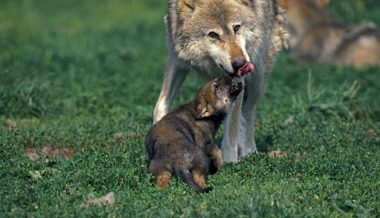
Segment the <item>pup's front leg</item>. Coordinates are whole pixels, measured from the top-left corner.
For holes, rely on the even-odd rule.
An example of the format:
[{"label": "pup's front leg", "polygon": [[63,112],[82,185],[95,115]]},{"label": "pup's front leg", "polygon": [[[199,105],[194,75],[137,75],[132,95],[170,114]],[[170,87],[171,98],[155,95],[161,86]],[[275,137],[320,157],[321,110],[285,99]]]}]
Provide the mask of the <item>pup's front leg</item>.
[{"label": "pup's front leg", "polygon": [[170,111],[171,105],[175,95],[185,79],[187,75],[187,71],[177,67],[174,62],[173,58],[169,57],[167,64],[163,83],[161,91],[156,105],[154,111],[153,124],[157,123],[164,116]]},{"label": "pup's front leg", "polygon": [[219,169],[220,168],[222,168],[223,164],[222,156],[222,152],[216,144],[207,144],[205,148],[206,154],[209,158],[210,156],[212,160],[215,167]]}]

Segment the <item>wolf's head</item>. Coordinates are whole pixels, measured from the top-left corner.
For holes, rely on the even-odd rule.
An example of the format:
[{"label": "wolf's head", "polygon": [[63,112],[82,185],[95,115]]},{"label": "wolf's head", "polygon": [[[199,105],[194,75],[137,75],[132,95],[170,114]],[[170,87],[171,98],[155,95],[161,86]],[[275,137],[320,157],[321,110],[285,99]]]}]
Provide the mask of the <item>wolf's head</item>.
[{"label": "wolf's head", "polygon": [[241,82],[234,85],[232,82],[233,78],[228,74],[224,74],[221,78],[217,78],[205,84],[199,91],[196,98],[196,117],[199,119],[212,116],[225,116],[235,100],[242,90],[243,86]]},{"label": "wolf's head", "polygon": [[[300,42],[305,36],[305,34],[312,31],[314,25],[319,25],[325,22],[327,18],[331,23],[331,16],[325,9],[331,0],[279,0],[280,6],[286,10],[287,24],[287,29],[291,36],[292,36],[289,41],[290,47],[293,48],[299,46]],[[314,53],[308,50],[307,53]]]},{"label": "wolf's head", "polygon": [[[204,72],[216,71],[219,75],[225,72],[231,75],[237,75],[240,76],[245,73],[253,71],[253,66],[250,62],[255,64],[257,55],[264,53],[261,49],[268,47],[264,44],[268,41],[266,31],[270,31],[269,24],[273,16],[264,16],[273,13],[273,1],[260,0],[170,0],[168,13],[166,18],[166,22],[168,29],[168,43],[180,59],[188,63],[197,70]],[[239,75],[239,69],[243,72]]]}]

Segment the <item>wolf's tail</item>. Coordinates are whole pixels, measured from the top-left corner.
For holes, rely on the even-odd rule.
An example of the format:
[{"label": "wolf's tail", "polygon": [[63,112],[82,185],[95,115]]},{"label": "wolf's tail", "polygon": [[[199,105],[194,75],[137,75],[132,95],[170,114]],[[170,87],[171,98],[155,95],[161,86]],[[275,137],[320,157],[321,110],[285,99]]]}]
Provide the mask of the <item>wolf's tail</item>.
[{"label": "wolf's tail", "polygon": [[196,192],[199,193],[206,193],[212,190],[214,188],[212,187],[208,187],[204,188],[200,187],[197,183],[196,184],[189,170],[187,169],[181,169],[183,170],[179,170],[178,175],[179,176],[183,179],[183,181],[189,185],[191,187],[195,188]]}]

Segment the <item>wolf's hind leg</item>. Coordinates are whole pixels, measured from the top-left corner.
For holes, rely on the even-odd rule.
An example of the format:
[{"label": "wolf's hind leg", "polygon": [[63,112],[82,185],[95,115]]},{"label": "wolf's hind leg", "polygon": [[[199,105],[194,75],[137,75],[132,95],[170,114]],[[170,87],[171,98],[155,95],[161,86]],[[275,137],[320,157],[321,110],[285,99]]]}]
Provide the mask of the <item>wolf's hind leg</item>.
[{"label": "wolf's hind leg", "polygon": [[169,57],[167,64],[163,83],[159,97],[157,103],[155,107],[154,112],[153,124],[157,123],[164,116],[170,111],[171,104],[178,90],[182,84],[186,77],[188,72],[185,70],[181,69],[176,66],[172,57]]}]

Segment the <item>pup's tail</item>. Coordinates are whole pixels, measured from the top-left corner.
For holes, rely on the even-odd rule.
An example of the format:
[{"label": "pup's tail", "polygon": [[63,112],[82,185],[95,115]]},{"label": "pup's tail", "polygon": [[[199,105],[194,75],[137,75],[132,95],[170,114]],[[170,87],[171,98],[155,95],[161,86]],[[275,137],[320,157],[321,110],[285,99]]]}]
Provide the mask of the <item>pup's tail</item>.
[{"label": "pup's tail", "polygon": [[183,181],[189,185],[189,186],[194,188],[198,194],[201,193],[207,193],[212,190],[213,190],[213,187],[209,187],[203,188],[196,183],[195,182],[191,174],[188,169],[183,169],[185,170],[180,170],[178,174],[183,180]]}]

